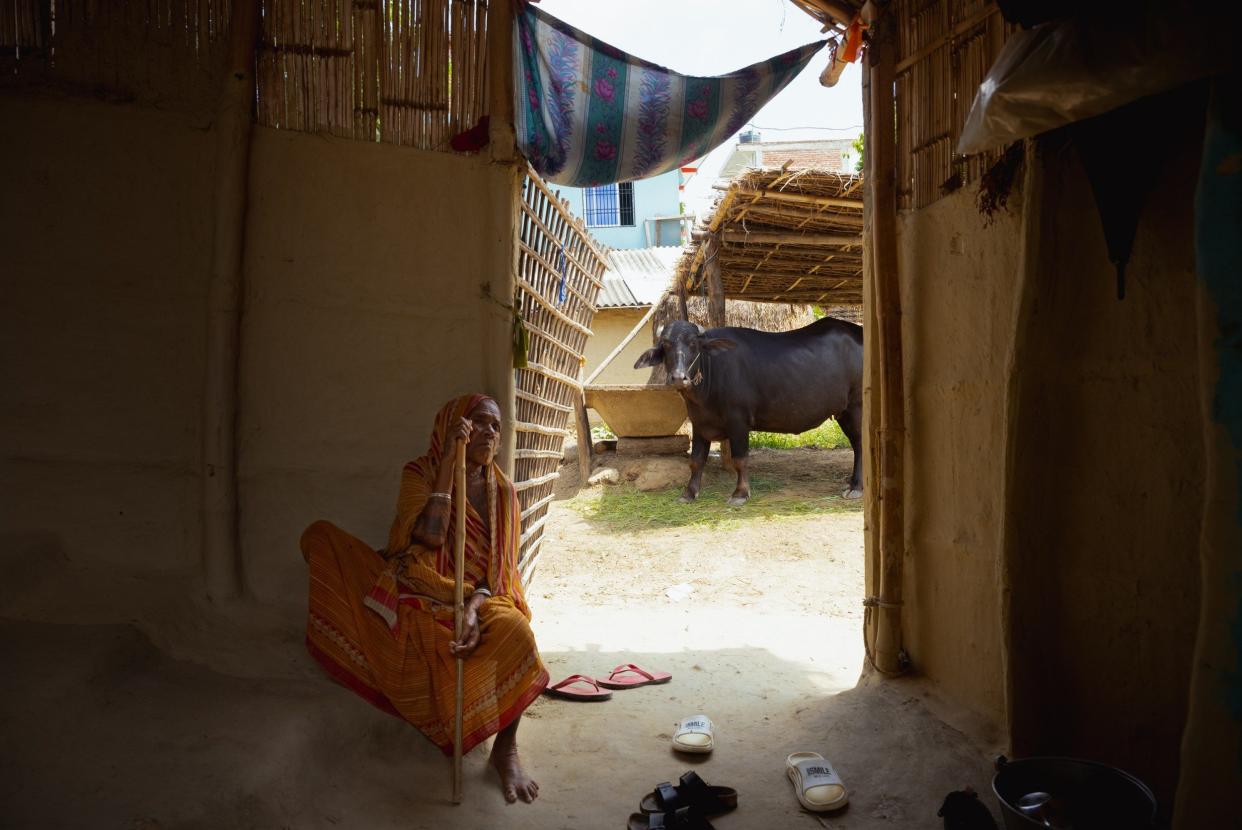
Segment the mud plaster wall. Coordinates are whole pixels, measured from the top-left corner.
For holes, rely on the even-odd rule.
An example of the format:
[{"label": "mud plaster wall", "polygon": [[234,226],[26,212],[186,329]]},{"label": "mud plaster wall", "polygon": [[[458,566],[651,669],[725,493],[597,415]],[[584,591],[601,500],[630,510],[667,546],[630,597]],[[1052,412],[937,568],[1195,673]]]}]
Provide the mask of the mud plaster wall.
[{"label": "mud plaster wall", "polygon": [[198,571],[201,528],[199,479],[201,396],[204,356],[204,307],[210,255],[213,140],[202,123],[187,115],[81,100],[0,93],[0,150],[6,181],[0,196],[4,298],[0,305],[0,375],[5,403],[0,412],[3,492],[0,498],[5,603],[47,581],[47,571],[66,567],[100,576],[120,571],[133,575],[194,576]]},{"label": "mud plaster wall", "polygon": [[1143,209],[1128,275],[1127,298],[1119,303],[1090,189],[1075,150],[1052,142],[1041,152],[1044,199],[1031,315],[1018,396],[1011,521],[1013,744],[1017,753],[1079,755],[1122,766],[1148,782],[1167,810],[1175,784],[1199,604],[1199,539],[1204,476],[1199,412],[1193,235],[1193,200],[1202,136],[1200,119],[1171,119],[1166,141],[1171,157],[1165,168],[1143,172],[1155,181]]},{"label": "mud plaster wall", "polygon": [[[0,609],[19,616],[141,617],[146,605],[115,598],[201,592],[201,431],[207,287],[211,253],[214,141],[208,118],[73,98],[0,94],[0,152],[8,178],[0,202],[5,253],[0,328],[5,405],[0,411],[0,539],[6,578],[0,582]],[[246,249],[239,427],[241,542],[248,590],[297,625],[305,603],[305,569],[296,545],[303,526],[318,517],[331,519],[373,544],[385,541],[403,462],[423,452],[433,413],[446,398],[475,388],[495,392],[511,378],[508,313],[480,299],[479,283],[491,281],[498,296],[510,296],[510,172],[477,159],[257,129],[254,136]]]},{"label": "mud plaster wall", "polygon": [[920,211],[901,214],[898,224],[907,409],[905,610],[903,620],[905,644],[917,670],[937,681],[952,698],[999,726],[1004,720],[1003,638],[999,590],[1003,476],[1005,357],[1012,338],[1012,310],[1019,280],[1019,216],[1002,214],[991,227],[984,228],[970,189],[957,192]]},{"label": "mud plaster wall", "polygon": [[246,584],[253,595],[298,617],[305,608],[305,567],[297,548],[300,533],[309,522],[324,517],[378,548],[385,544],[403,464],[424,452],[432,420],[441,403],[454,395],[480,390],[494,394],[512,375],[494,357],[509,361],[508,313],[480,297],[480,284],[491,281],[499,297],[509,298],[511,173],[477,158],[256,128],[253,144],[245,261],[246,291],[242,338],[240,449],[241,542]]}]

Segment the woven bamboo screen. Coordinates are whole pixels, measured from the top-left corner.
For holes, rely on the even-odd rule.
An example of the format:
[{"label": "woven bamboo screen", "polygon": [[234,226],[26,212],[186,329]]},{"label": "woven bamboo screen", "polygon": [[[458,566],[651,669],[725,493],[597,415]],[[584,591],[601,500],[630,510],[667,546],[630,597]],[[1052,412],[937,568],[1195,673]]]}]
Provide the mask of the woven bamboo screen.
[{"label": "woven bamboo screen", "polygon": [[575,400],[581,395],[580,370],[607,261],[582,224],[533,172],[528,173],[522,186],[516,255],[518,303],[530,335],[527,367],[516,371],[516,446],[514,479],[522,508],[521,572],[528,581],[541,547],[543,532]]},{"label": "woven bamboo screen", "polygon": [[444,149],[450,137],[475,125],[486,103],[487,0],[262,0],[262,34],[258,62],[258,122],[267,126],[331,134],[363,140],[382,141],[426,149]]},{"label": "woven bamboo screen", "polygon": [[114,98],[152,102],[165,106],[209,107],[219,93],[218,76],[228,49],[229,0],[6,0],[0,4],[0,84],[48,82]]},{"label": "woven bamboo screen", "polygon": [[993,0],[896,0],[893,9],[898,35],[898,61],[896,69],[897,172],[899,208],[920,208],[933,202],[946,193],[975,180],[999,158],[1001,150],[958,159],[953,152],[977,89],[1013,27],[1006,24]]}]

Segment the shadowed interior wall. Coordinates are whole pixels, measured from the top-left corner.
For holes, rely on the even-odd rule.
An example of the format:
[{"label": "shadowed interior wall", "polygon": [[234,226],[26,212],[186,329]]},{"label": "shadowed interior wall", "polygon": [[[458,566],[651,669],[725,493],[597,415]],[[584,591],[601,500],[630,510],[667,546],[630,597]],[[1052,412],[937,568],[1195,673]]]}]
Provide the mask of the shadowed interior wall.
[{"label": "shadowed interior wall", "polygon": [[199,117],[92,101],[6,93],[0,96],[0,152],[7,178],[0,196],[4,298],[0,305],[0,380],[5,390],[0,422],[4,488],[0,500],[5,602],[46,582],[47,573],[64,567],[104,577],[117,572],[178,578],[197,577],[201,534],[199,468],[205,296],[210,256],[213,140]]},{"label": "shadowed interior wall", "polygon": [[1199,411],[1192,206],[1203,130],[1200,117],[1172,118],[1159,145],[1170,154],[1164,168],[1134,172],[1154,180],[1143,209],[1128,273],[1126,299],[1119,302],[1091,190],[1075,150],[1050,138],[1040,155],[1045,194],[1027,348],[1018,394],[1011,522],[1013,745],[1018,754],[1080,755],[1124,767],[1149,783],[1167,810],[1175,786],[1199,604],[1199,541],[1204,475]]},{"label": "shadowed interior wall", "polygon": [[255,596],[299,616],[306,602],[305,567],[298,550],[300,532],[314,519],[326,518],[376,547],[385,545],[403,464],[424,452],[434,413],[448,397],[480,389],[496,395],[498,382],[511,381],[508,312],[480,295],[485,281],[505,303],[511,296],[511,170],[481,159],[260,128],[255,130],[247,226],[239,436],[242,551],[246,583]]},{"label": "shadowed interior wall", "polygon": [[[976,208],[974,187],[950,195],[919,211],[906,212],[899,217],[899,264],[901,271],[907,419],[905,611],[903,621],[904,639],[916,669],[937,681],[948,695],[998,727],[1004,720],[1003,642],[999,585],[1003,475],[1005,360],[1013,335],[1012,317],[1020,269],[1020,218],[1015,210],[998,215],[989,228]],[[1012,195],[1010,206],[1020,206],[1020,195]]]},{"label": "shadowed interior wall", "polygon": [[[0,411],[4,580],[0,582],[0,609],[26,618],[140,619],[173,597],[201,595],[201,434],[207,281],[211,254],[214,139],[205,117],[68,97],[0,94],[0,148],[8,178],[0,202],[5,244],[0,329],[5,405]],[[433,413],[449,396],[477,389],[500,394],[511,381],[510,313],[480,296],[482,282],[507,303],[512,294],[512,168],[468,157],[256,128],[253,146],[245,263],[239,428],[241,541],[247,590],[297,626],[305,607],[306,574],[297,543],[304,526],[325,517],[377,546],[385,543],[402,465],[424,451]]]}]

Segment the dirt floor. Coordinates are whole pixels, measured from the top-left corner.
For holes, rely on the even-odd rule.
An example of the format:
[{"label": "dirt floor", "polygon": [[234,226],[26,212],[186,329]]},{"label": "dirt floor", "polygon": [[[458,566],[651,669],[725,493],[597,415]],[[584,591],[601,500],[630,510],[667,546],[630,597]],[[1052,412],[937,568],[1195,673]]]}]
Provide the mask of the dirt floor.
[{"label": "dirt floor", "polygon": [[[700,504],[676,504],[685,462],[673,490],[637,491],[677,472],[664,459],[616,462],[618,484],[581,487],[567,465],[530,595],[541,651],[554,679],[573,673],[598,675],[629,661],[674,674],[670,684],[615,693],[609,702],[585,704],[542,698],[529,708],[519,737],[523,753],[542,788],[537,804],[505,806],[481,748],[466,758],[466,804],[449,805],[449,764],[422,736],[325,679],[302,649],[301,635],[251,609],[186,608],[176,636],[145,630],[141,624],[51,624],[31,621],[21,602],[8,603],[0,630],[0,826],[11,827],[221,828],[622,828],[645,791],[688,770],[739,790],[739,809],[712,822],[721,830],[748,828],[939,828],[936,811],[945,793],[969,784],[982,793],[991,808],[989,750],[945,723],[930,691],[916,680],[883,680],[865,673],[861,637],[863,562],[861,505],[838,498],[849,470],[849,451],[756,451],[756,497],[743,509],[723,506],[731,483],[716,461]],[[783,758],[795,750],[817,750],[833,761],[851,792],[847,809],[820,817],[800,810],[784,775]],[[716,751],[705,757],[675,756],[668,744],[674,721],[702,712],[717,724]]]}]

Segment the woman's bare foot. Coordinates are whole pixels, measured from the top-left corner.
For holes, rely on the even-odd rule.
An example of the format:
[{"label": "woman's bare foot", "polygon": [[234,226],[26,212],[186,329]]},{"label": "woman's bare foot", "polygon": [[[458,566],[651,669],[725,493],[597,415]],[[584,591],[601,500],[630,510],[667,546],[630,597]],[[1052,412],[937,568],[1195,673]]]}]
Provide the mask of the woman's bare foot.
[{"label": "woman's bare foot", "polygon": [[509,803],[513,803],[519,799],[529,804],[538,797],[539,785],[525,773],[520,761],[515,740],[511,738],[505,740],[503,736],[498,736],[490,756],[490,762],[499,774],[505,799]]}]

